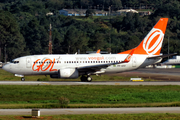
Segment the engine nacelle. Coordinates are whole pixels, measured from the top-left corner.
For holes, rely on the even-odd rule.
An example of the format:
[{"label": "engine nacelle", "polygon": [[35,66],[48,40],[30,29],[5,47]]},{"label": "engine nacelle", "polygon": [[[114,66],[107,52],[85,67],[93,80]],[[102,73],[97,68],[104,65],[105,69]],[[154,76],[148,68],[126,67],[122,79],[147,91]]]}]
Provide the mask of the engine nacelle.
[{"label": "engine nacelle", "polygon": [[58,74],[56,75],[50,75],[51,78],[61,78],[74,79],[79,77],[79,73],[77,69],[67,68],[66,69],[62,69],[58,70]]}]

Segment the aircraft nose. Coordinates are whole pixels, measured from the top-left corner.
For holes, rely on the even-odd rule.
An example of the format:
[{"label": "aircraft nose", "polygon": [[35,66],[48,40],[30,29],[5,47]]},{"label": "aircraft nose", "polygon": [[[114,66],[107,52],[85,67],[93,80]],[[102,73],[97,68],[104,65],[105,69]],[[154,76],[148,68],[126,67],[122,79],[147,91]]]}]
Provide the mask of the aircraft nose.
[{"label": "aircraft nose", "polygon": [[9,65],[7,64],[3,66],[2,69],[6,71],[9,71],[10,69]]}]

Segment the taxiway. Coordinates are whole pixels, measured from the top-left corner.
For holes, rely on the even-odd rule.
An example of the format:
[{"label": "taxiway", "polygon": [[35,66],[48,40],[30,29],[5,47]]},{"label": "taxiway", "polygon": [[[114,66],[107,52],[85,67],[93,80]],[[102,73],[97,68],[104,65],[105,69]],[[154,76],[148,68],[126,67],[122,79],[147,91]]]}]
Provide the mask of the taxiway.
[{"label": "taxiway", "polygon": [[[142,108],[71,108],[53,109],[39,109],[40,113],[40,115],[54,115],[71,114],[126,114],[149,113],[180,113],[180,107],[148,107],[144,107]],[[32,115],[32,109],[0,109],[0,115]]]}]

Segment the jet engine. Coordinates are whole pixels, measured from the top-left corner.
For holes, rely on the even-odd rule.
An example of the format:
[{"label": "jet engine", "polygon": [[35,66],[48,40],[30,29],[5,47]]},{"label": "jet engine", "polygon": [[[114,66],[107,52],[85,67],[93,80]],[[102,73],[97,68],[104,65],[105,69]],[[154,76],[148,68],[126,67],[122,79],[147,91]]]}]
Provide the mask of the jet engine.
[{"label": "jet engine", "polygon": [[58,70],[58,74],[54,75],[50,75],[51,78],[63,78],[74,79],[79,77],[79,73],[77,69],[69,68],[64,68],[66,69],[62,69]]}]

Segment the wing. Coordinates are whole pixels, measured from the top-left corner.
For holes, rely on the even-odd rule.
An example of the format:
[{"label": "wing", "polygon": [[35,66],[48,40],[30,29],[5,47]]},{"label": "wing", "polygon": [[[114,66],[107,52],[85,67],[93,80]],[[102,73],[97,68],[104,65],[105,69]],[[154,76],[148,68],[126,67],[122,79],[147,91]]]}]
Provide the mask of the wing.
[{"label": "wing", "polygon": [[133,54],[135,49],[132,49],[131,51],[124,60],[125,61],[110,63],[106,63],[95,65],[87,66],[77,67],[78,71],[81,72],[87,71],[89,72],[93,72],[100,71],[103,67],[105,69],[110,66],[113,65],[125,63],[128,63],[130,60]]},{"label": "wing", "polygon": [[119,62],[115,62],[117,63],[108,63],[100,64],[96,65],[86,66],[79,67],[77,68],[79,72],[85,72],[83,71],[94,72],[99,71],[103,68],[106,68],[112,65],[119,64],[121,63]]}]

